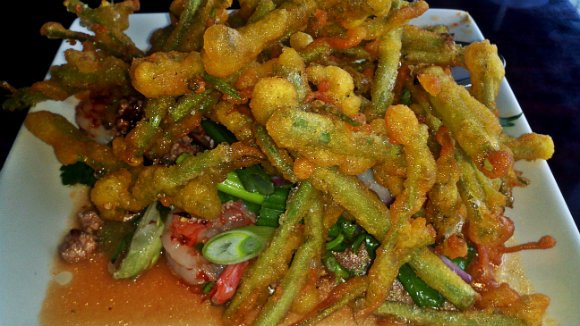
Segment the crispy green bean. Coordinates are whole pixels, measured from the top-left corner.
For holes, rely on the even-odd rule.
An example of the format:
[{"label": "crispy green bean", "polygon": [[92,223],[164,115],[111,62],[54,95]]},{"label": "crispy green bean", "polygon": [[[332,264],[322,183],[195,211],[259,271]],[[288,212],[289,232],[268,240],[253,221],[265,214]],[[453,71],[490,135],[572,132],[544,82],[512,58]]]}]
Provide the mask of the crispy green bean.
[{"label": "crispy green bean", "polygon": [[233,146],[222,144],[213,149],[203,152],[195,156],[191,156],[186,158],[178,164],[166,167],[162,166],[153,166],[143,169],[140,173],[132,189],[134,196],[141,201],[147,202],[155,200],[160,194],[171,194],[177,190],[180,186],[184,185],[192,179],[202,174],[207,170],[225,167],[236,162],[244,165],[254,165],[258,161],[254,160],[243,163],[243,158],[234,153]]},{"label": "crispy green bean", "polygon": [[390,143],[387,137],[362,131],[355,131],[345,122],[324,115],[296,110],[278,110],[272,114],[266,125],[269,134],[280,147],[298,151],[327,150],[337,154],[350,155],[382,161],[386,160],[399,161],[402,147]]},{"label": "crispy green bean", "polygon": [[275,144],[271,138],[268,134],[264,126],[257,125],[255,129],[256,142],[260,148],[264,153],[272,165],[288,180],[295,183],[297,179],[292,168],[292,164],[291,159],[288,154],[284,155],[279,148],[277,148]]},{"label": "crispy green bean", "polygon": [[345,175],[334,168],[319,167],[314,170],[309,180],[316,189],[328,194],[339,204],[354,216],[356,222],[377,239],[382,239],[385,235],[390,226],[390,214],[388,209],[378,198],[374,193],[365,186],[354,176]]},{"label": "crispy green bean", "polygon": [[372,104],[370,112],[367,112],[367,119],[371,120],[374,118],[382,118],[388,107],[392,104],[394,95],[393,91],[398,71],[401,53],[401,29],[395,29],[385,34],[380,38],[379,45],[379,54],[378,65],[376,69],[371,92]]},{"label": "crispy green bean", "polygon": [[460,151],[456,155],[461,172],[461,176],[458,185],[459,193],[466,207],[468,219],[470,222],[470,226],[468,230],[471,240],[480,244],[493,245],[505,240],[506,229],[498,213],[502,210],[506,203],[507,198],[495,189],[488,178],[481,174],[472,163]]},{"label": "crispy green bean", "polygon": [[80,161],[85,163],[97,171],[112,172],[127,165],[116,159],[109,147],[95,142],[86,136],[64,117],[47,111],[29,112],[24,122],[27,129],[44,142],[52,146],[58,160],[65,165],[73,164]]},{"label": "crispy green bean", "polygon": [[185,7],[179,18],[179,20],[166,41],[163,48],[164,51],[168,51],[180,49],[188,32],[190,28],[195,22],[194,18],[196,13],[202,2],[202,0],[186,0]]},{"label": "crispy green bean", "polygon": [[169,113],[173,120],[174,121],[178,121],[180,120],[189,114],[199,114],[204,112],[217,103],[218,100],[215,92],[207,91],[199,94],[196,93],[184,95],[177,101],[176,105],[169,108]]},{"label": "crispy green bean", "polygon": [[255,60],[259,54],[269,45],[292,33],[302,29],[310,16],[318,6],[315,0],[295,0],[285,2],[278,8],[270,12],[261,19],[237,29],[218,24],[207,28],[204,35],[204,47],[203,58],[206,71],[210,74],[219,77],[226,77],[236,72],[245,65]]},{"label": "crispy green bean", "polygon": [[158,133],[162,132],[161,123],[167,114],[169,109],[174,104],[174,99],[170,97],[160,97],[162,98],[149,99],[144,110],[144,118],[140,120],[134,128],[123,138],[116,138],[113,142],[113,150],[116,156],[131,166],[136,166],[142,164],[143,160],[143,155],[151,143],[153,139]]},{"label": "crispy green bean", "polygon": [[420,278],[431,287],[440,293],[450,302],[460,309],[466,309],[473,305],[478,295],[472,287],[464,281],[456,274],[435,254],[427,248],[423,248],[416,252],[409,261],[409,264]]},{"label": "crispy green bean", "polygon": [[[129,62],[133,57],[139,57],[144,54],[141,50],[137,48],[131,39],[124,32],[129,26],[129,15],[139,9],[138,4],[129,0],[114,4],[103,4],[97,8],[93,9],[86,4],[79,0],[64,1],[68,11],[76,14],[80,18],[82,26],[86,26],[96,34],[92,39],[104,49],[111,50],[113,54]],[[107,25],[107,29],[102,27]]]},{"label": "crispy green bean", "polygon": [[505,70],[502,62],[498,54],[497,47],[489,42],[489,39],[484,41],[471,43],[464,49],[463,54],[464,64],[470,73],[471,83],[470,91],[472,95],[487,107],[496,115],[498,112],[495,102],[499,92],[500,86],[505,74]]},{"label": "crispy green bean", "polygon": [[369,271],[369,285],[364,310],[369,313],[378,307],[387,297],[389,289],[385,284],[392,284],[396,277],[400,266],[407,262],[418,249],[434,242],[434,231],[426,224],[424,219],[411,219],[413,215],[420,210],[427,198],[426,194],[431,188],[435,181],[435,161],[427,145],[428,135],[427,127],[419,123],[414,113],[407,107],[403,105],[396,105],[389,108],[386,114],[387,131],[393,142],[403,145],[405,152],[405,158],[408,163],[407,172],[403,190],[396,198],[390,209],[393,224],[384,238],[381,238],[381,245],[377,250],[377,256]]},{"label": "crispy green bean", "polygon": [[465,88],[456,84],[452,77],[445,73],[441,67],[433,66],[423,70],[418,77],[421,84],[429,94],[430,100],[438,116],[449,129],[460,146],[474,162],[478,168],[488,176],[494,178],[506,175],[513,163],[513,159],[510,153],[501,148],[499,139],[502,129],[496,116],[481,103],[474,98]]},{"label": "crispy green bean", "polygon": [[317,195],[311,200],[310,209],[304,218],[305,230],[305,240],[296,252],[292,261],[290,268],[273,294],[265,305],[255,321],[254,325],[276,325],[281,321],[289,310],[291,305],[301,289],[304,285],[309,275],[308,270],[317,264],[320,260],[324,242],[322,216],[322,204]]},{"label": "crispy green bean", "polygon": [[280,226],[276,231],[270,243],[247,273],[245,273],[241,283],[225,313],[225,318],[233,322],[239,322],[247,318],[247,313],[254,311],[255,307],[268,297],[268,286],[273,282],[277,280],[285,273],[288,268],[288,263],[291,259],[295,248],[300,244],[295,240],[301,238],[301,229],[298,225],[302,219],[308,212],[313,198],[316,194],[316,190],[309,182],[303,182],[299,186],[292,194],[288,202],[286,211],[280,219]]},{"label": "crispy green bean", "polygon": [[530,161],[539,159],[546,160],[550,159],[554,152],[554,143],[551,137],[547,135],[532,133],[527,133],[515,138],[504,135],[501,139],[503,144],[507,145],[512,150],[515,161],[522,160],[526,160]]},{"label": "crispy green bean", "polygon": [[[366,35],[366,39],[376,39],[385,33],[395,30],[405,25],[410,20],[421,15],[428,10],[429,6],[426,1],[421,0],[410,3],[403,1],[393,1],[389,13],[386,17],[376,17],[367,21],[366,26],[367,31]],[[399,5],[404,4],[406,5]]]},{"label": "crispy green bean", "polygon": [[352,278],[337,286],[322,303],[306,316],[294,325],[298,326],[315,325],[327,317],[349,304],[349,303],[362,296],[366,290],[368,285],[368,278],[365,276],[361,276]]},{"label": "crispy green bean", "polygon": [[248,19],[247,23],[252,23],[257,21],[265,17],[268,13],[272,11],[276,8],[276,4],[271,0],[259,0],[257,5],[251,16]]},{"label": "crispy green bean", "polygon": [[421,28],[411,25],[407,25],[403,27],[402,42],[402,55],[405,61],[411,63],[427,63],[441,65],[454,65],[461,59],[461,47],[455,44],[452,35],[445,33],[439,33]]},{"label": "crispy green bean", "polygon": [[391,316],[408,321],[420,324],[433,325],[464,326],[476,326],[483,325],[506,326],[527,325],[526,321],[497,313],[491,313],[480,311],[461,312],[437,310],[415,306],[397,302],[393,302],[387,301],[378,308],[374,313],[379,316]]}]

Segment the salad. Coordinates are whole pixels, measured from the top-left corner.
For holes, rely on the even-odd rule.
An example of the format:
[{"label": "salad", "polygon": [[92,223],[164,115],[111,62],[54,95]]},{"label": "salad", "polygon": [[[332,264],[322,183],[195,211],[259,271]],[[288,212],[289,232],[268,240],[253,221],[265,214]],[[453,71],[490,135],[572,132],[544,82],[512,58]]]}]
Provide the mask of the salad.
[{"label": "salad", "polygon": [[[512,165],[517,160],[549,159],[554,149],[550,137],[532,133],[515,138],[504,134],[495,101],[504,72],[496,47],[487,40],[466,45],[456,43],[443,25],[420,28],[407,23],[429,9],[426,2],[374,2],[354,3],[334,1],[240,2],[240,9],[229,14],[229,2],[174,1],[170,8],[171,24],[153,33],[150,51],[140,51],[124,33],[130,14],[138,9],[138,2],[105,3],[93,9],[78,1],[64,2],[94,34],[66,30],[57,23],[47,23],[42,30],[49,37],[81,41],[84,49],[66,51],[67,64],[51,68],[51,79],[15,91],[4,108],[25,107],[46,99],[80,98],[76,111],[76,126],[57,114],[44,111],[30,113],[24,125],[36,136],[53,147],[61,164],[63,184],[81,183],[90,187],[90,206],[78,213],[78,226],[67,235],[59,249],[62,259],[73,264],[99,254],[108,257],[112,279],[138,282],[155,264],[166,263],[178,279],[199,289],[214,305],[223,306],[223,322],[237,324],[317,323],[340,309],[350,309],[356,319],[424,324],[540,324],[549,299],[541,294],[523,294],[496,280],[493,272],[505,254],[523,249],[552,247],[555,240],[548,236],[535,243],[506,247],[515,225],[502,213],[510,204],[512,187],[526,186],[526,179]],[[449,72],[457,65],[470,71],[471,87],[460,86]]]}]

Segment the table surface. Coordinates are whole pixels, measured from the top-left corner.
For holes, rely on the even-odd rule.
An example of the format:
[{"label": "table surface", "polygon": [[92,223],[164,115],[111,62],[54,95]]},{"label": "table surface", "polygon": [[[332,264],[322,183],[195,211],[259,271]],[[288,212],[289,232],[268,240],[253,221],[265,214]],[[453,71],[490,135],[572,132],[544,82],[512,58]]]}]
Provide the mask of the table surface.
[{"label": "table surface", "polygon": [[[497,45],[507,62],[506,76],[534,132],[551,135],[555,143],[556,151],[554,157],[548,162],[578,227],[580,221],[580,82],[577,78],[580,74],[580,16],[568,0],[550,0],[547,4],[528,8],[518,8],[500,4],[503,0],[484,0],[476,1],[454,0],[430,0],[430,8],[449,8],[466,10],[472,15],[486,38]],[[4,40],[1,53],[0,70],[0,80],[5,80],[17,87],[27,86],[35,81],[43,79],[60,42],[46,39],[39,35],[39,28],[45,21],[57,21],[68,27],[76,16],[66,12],[61,0],[45,0],[34,3],[35,10],[30,10],[31,2],[13,1],[3,5],[0,22]],[[0,165],[2,167],[26,112],[10,113],[0,111]],[[140,12],[154,12],[167,11],[170,0],[142,0]],[[511,0],[511,3],[523,3],[530,0]],[[99,1],[87,1],[90,5]],[[13,16],[19,17],[14,21]]]}]

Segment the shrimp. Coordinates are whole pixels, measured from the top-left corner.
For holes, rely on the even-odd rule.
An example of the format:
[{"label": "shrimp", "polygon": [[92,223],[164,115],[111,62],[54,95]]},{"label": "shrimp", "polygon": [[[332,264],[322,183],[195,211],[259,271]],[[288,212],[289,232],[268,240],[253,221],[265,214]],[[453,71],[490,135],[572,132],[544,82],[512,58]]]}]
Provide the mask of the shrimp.
[{"label": "shrimp", "polygon": [[200,219],[183,217],[178,214],[172,214],[168,219],[166,228],[162,237],[162,243],[170,269],[188,284],[196,285],[211,281],[216,281],[219,275],[223,271],[223,266],[213,264],[206,260],[195,246],[203,241],[208,239],[211,234],[210,224],[208,221]]},{"label": "shrimp", "polygon": [[223,304],[234,294],[241,277],[249,262],[230,265],[220,265],[209,262],[202,254],[200,250],[201,245],[217,234],[232,229],[255,223],[255,215],[246,208],[242,201],[230,201],[223,204],[220,217],[215,220],[207,220],[193,217],[189,217],[179,213],[174,213],[169,216],[162,237],[162,241],[167,262],[171,270],[186,283],[193,285],[199,285],[209,282],[216,282],[209,294],[212,302],[216,304]]}]

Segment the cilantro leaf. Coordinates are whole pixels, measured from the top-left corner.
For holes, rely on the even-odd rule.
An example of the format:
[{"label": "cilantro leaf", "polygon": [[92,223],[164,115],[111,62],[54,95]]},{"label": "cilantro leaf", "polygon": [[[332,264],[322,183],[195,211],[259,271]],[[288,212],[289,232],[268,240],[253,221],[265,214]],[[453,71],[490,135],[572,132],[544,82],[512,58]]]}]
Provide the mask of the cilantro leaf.
[{"label": "cilantro leaf", "polygon": [[70,185],[81,184],[90,186],[94,185],[96,181],[95,172],[93,168],[84,163],[79,161],[73,164],[67,165],[62,165],[60,168],[60,174],[63,185]]}]

